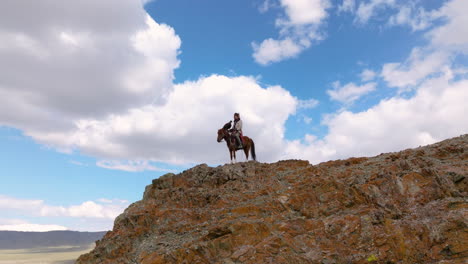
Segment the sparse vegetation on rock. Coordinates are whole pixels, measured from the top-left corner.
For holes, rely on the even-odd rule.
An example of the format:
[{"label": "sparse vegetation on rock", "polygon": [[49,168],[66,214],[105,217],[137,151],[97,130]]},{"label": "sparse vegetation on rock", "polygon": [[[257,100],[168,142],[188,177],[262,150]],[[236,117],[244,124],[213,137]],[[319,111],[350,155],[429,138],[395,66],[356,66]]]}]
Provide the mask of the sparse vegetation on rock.
[{"label": "sparse vegetation on rock", "polygon": [[147,186],[142,200],[133,204],[115,220],[114,229],[106,234],[93,251],[80,257],[77,263],[141,263],[145,264],[172,263],[363,263],[466,263],[468,256],[468,206],[467,202],[468,134],[429,146],[376,156],[371,158],[354,158],[322,163],[314,166],[305,161],[295,160],[281,161],[271,164],[251,162],[220,166],[215,168],[200,165],[176,175],[170,174],[160,177]]}]

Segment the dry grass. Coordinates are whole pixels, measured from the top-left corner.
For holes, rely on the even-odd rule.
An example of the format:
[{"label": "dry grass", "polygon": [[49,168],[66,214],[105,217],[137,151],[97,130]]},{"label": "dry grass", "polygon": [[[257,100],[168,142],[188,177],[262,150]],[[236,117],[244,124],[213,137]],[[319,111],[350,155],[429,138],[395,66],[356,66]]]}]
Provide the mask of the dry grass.
[{"label": "dry grass", "polygon": [[52,247],[29,249],[5,250],[0,250],[0,264],[67,264],[72,263],[81,255],[88,252],[93,248],[94,248],[94,244],[87,246],[68,246]]}]

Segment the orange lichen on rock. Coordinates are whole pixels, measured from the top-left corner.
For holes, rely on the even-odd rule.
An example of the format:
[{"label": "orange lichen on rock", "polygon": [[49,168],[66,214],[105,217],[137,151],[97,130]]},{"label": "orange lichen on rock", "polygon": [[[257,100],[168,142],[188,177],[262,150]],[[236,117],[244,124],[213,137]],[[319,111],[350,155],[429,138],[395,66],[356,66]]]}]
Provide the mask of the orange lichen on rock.
[{"label": "orange lichen on rock", "polygon": [[168,174],[156,179],[146,187],[142,200],[133,204],[116,218],[113,230],[108,232],[92,251],[80,257],[76,263],[137,263],[148,264],[171,263],[216,263],[223,264],[246,263],[389,263],[465,263],[468,258],[468,205],[467,201],[468,149],[468,136],[464,135],[429,146],[376,156],[371,158],[353,158],[322,163],[314,166],[305,161],[289,160],[270,164],[250,162],[219,166],[214,168],[200,165],[176,175]]}]

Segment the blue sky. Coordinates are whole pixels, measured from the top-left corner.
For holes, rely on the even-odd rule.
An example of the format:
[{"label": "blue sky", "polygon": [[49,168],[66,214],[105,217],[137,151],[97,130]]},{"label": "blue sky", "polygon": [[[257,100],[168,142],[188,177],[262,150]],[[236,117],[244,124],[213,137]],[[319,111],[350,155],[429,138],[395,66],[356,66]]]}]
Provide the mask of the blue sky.
[{"label": "blue sky", "polygon": [[259,162],[270,162],[291,158],[306,159],[313,163],[354,156],[368,156],[432,143],[467,132],[468,54],[467,2],[462,0],[411,0],[321,0],[191,1],[187,0],[59,1],[4,2],[0,4],[0,105],[0,163],[2,179],[0,191],[0,230],[110,230],[114,218],[132,202],[141,199],[144,188],[151,180],[169,172],[178,172],[199,163],[217,165],[229,162],[226,146],[215,142],[216,130],[232,118],[232,113],[240,111],[245,127],[244,132],[256,142]]}]

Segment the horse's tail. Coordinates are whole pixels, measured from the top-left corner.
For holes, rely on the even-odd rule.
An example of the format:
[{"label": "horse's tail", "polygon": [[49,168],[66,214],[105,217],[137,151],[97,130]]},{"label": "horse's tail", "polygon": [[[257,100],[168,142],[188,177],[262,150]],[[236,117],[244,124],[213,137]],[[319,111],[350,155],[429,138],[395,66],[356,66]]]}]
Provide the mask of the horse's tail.
[{"label": "horse's tail", "polygon": [[256,160],[255,145],[253,140],[250,141],[252,142],[251,149],[251,154],[254,161],[256,161]]}]

